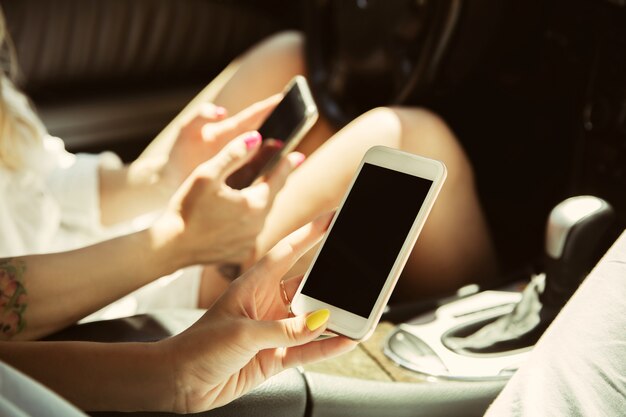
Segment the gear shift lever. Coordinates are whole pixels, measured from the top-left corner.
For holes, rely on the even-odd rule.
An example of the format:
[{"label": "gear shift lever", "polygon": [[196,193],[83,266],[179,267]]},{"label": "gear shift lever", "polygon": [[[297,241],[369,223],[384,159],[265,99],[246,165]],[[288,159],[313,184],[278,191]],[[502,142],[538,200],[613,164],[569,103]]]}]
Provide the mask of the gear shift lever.
[{"label": "gear shift lever", "polygon": [[567,199],[554,208],[549,217],[546,236],[545,273],[534,278],[525,290],[520,301],[511,312],[484,326],[477,331],[464,337],[459,337],[456,331],[447,338],[446,345],[457,352],[486,353],[498,353],[533,346],[577,288],[606,248],[603,241],[614,218],[614,212],[610,205],[602,199],[590,196],[580,196]]},{"label": "gear shift lever", "polygon": [[606,248],[602,241],[609,227],[614,220],[614,212],[611,206],[605,201],[599,198],[590,196],[581,196],[568,199],[559,204],[552,210],[547,224],[545,264],[546,284],[545,289],[540,298],[543,306],[559,311],[575,291]]},{"label": "gear shift lever", "polygon": [[534,275],[522,294],[505,291],[487,291],[443,305],[433,312],[434,318],[423,322],[412,322],[399,324],[389,335],[385,344],[385,354],[397,363],[424,375],[464,380],[470,379],[479,380],[509,377],[529,354],[532,347],[550,324],[610,243],[608,232],[615,216],[609,204],[599,198],[587,196],[566,199],[552,210],[547,225],[544,273]]}]

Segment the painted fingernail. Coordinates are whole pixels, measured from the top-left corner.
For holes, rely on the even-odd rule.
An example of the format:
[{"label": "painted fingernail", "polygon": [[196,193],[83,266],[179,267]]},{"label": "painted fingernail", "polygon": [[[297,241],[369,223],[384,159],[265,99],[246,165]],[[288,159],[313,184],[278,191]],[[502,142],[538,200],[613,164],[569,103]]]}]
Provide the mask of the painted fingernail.
[{"label": "painted fingernail", "polygon": [[220,117],[222,117],[226,115],[226,110],[225,108],[220,106],[216,106],[215,111],[214,109],[215,116]]},{"label": "painted fingernail", "polygon": [[328,321],[331,312],[327,309],[320,309],[310,314],[306,319],[306,326],[310,331],[314,331],[323,325]]},{"label": "painted fingernail", "polygon": [[250,150],[254,148],[261,142],[262,138],[259,132],[252,132],[244,139],[245,145],[246,143],[247,150]]},{"label": "painted fingernail", "polygon": [[294,156],[293,157],[295,165],[295,167],[298,167],[305,161],[306,157],[305,155],[299,152],[294,152]]}]

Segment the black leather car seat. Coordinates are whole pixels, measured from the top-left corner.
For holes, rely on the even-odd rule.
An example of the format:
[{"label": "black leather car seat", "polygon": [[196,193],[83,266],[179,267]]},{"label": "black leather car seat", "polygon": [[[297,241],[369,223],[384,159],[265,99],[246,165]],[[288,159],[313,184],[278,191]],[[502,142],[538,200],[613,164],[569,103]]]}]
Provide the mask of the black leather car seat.
[{"label": "black leather car seat", "polygon": [[273,1],[262,7],[253,1],[229,2],[202,0],[177,1],[163,0],[24,0],[20,1],[2,1],[8,28],[15,45],[20,69],[19,84],[34,101],[43,120],[51,133],[63,139],[72,151],[110,149],[118,150],[124,157],[133,146],[140,150],[151,139],[231,60],[254,43],[274,32],[291,27],[294,8],[281,5],[284,14],[271,14]]}]

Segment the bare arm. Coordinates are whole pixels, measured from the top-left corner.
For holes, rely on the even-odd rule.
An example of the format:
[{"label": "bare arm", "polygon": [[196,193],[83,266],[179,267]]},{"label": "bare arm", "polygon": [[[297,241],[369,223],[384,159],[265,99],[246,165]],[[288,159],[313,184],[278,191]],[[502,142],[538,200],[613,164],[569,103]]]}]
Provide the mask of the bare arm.
[{"label": "bare arm", "polygon": [[173,407],[175,387],[166,357],[160,352],[160,345],[153,343],[116,343],[112,344],[84,342],[0,342],[0,358],[47,386],[80,408],[87,410],[124,410],[128,411],[153,410],[171,410]]},{"label": "bare arm", "polygon": [[[299,257],[320,240],[332,217],[327,215],[293,233],[278,245],[263,259],[230,286],[225,294],[193,325],[181,334],[153,343],[27,342],[0,342],[0,358],[46,385],[80,407],[90,411],[165,411],[181,413],[197,412],[221,406],[244,394],[282,370],[338,355],[353,348],[357,344],[343,337],[314,341],[325,329],[329,311],[321,310],[308,316],[290,317],[279,290],[281,279]],[[289,298],[293,297],[301,278],[296,277],[284,286]]]},{"label": "bare arm", "polygon": [[1,261],[0,266],[0,302],[4,303],[0,309],[0,337],[6,340],[35,339],[64,327],[149,282],[184,266],[220,262],[242,262],[253,257],[256,237],[263,226],[266,215],[277,192],[282,188],[288,175],[301,159],[295,153],[283,159],[276,169],[261,182],[243,190],[234,190],[225,185],[225,179],[254,153],[260,144],[260,136],[253,132],[233,140],[215,157],[199,166],[175,193],[165,210],[149,229],[70,252],[22,257]]},{"label": "bare arm", "polygon": [[[226,110],[207,103],[200,103],[187,109],[177,118],[176,125],[178,135],[169,146],[151,146],[131,164],[119,169],[100,168],[100,192],[101,222],[105,225],[112,225],[148,212],[163,209],[169,199],[175,191],[197,166],[213,157],[228,143],[235,137],[259,127],[261,122],[280,100],[280,96],[273,96],[254,104],[231,117],[226,118]],[[155,142],[161,141],[158,137]]]},{"label": "bare arm", "polygon": [[67,326],[158,277],[174,271],[183,258],[173,258],[174,252],[164,245],[160,245],[151,234],[150,229],[77,250],[52,254],[27,256],[0,261],[0,298],[4,306],[0,320],[0,338],[4,340],[12,339],[25,340],[38,338]]},{"label": "bare arm", "polygon": [[99,184],[101,223],[106,226],[113,225],[134,218],[143,214],[163,209],[179,184],[173,183],[169,184],[150,167],[145,167],[134,165],[128,165],[118,169],[101,168],[99,172]]}]

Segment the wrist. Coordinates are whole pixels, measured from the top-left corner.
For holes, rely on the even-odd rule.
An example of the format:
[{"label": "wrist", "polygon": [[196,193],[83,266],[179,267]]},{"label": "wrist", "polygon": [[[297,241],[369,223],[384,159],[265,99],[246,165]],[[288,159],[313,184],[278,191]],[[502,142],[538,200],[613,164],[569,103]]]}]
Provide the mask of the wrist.
[{"label": "wrist", "polygon": [[189,266],[193,264],[193,258],[191,253],[186,248],[183,241],[183,237],[185,226],[181,218],[168,211],[164,211],[157,219],[145,232],[150,245],[150,251],[155,260],[155,263],[161,270],[162,275],[169,274],[181,268]]},{"label": "wrist", "polygon": [[[157,412],[172,412],[175,408],[176,398],[175,394],[176,386],[173,376],[174,370],[170,356],[159,341],[154,343],[133,343],[113,344],[112,351],[107,354],[116,363],[110,363],[114,371],[110,374],[105,371],[104,380],[110,379],[109,383],[113,392],[97,396],[107,398],[101,403],[85,404],[83,408],[91,408],[95,411],[109,411],[113,410],[128,412],[144,411]],[[120,379],[123,383],[119,384]]]},{"label": "wrist", "polygon": [[128,176],[131,183],[141,186],[154,188],[160,194],[169,199],[184,180],[172,169],[166,158],[160,157],[140,157],[129,165],[128,170]]},{"label": "wrist", "polygon": [[176,182],[164,174],[163,169],[159,168],[159,164],[144,160],[137,160],[130,165],[113,169],[101,167],[99,172],[100,182],[100,196],[101,220],[104,225],[110,225],[125,221],[147,213],[162,209],[176,190]]},{"label": "wrist", "polygon": [[148,367],[146,375],[152,375],[152,385],[148,391],[151,393],[150,398],[146,398],[147,403],[144,409],[150,411],[176,412],[179,408],[178,404],[177,389],[177,382],[175,358],[175,354],[170,347],[170,338],[153,343],[140,343],[140,349],[145,350],[146,363]]},{"label": "wrist", "polygon": [[157,362],[155,366],[159,367],[159,372],[168,384],[160,387],[167,390],[160,397],[164,400],[160,405],[159,410],[176,413],[185,414],[189,413],[185,400],[184,389],[184,384],[181,378],[181,371],[184,366],[180,362],[180,353],[180,348],[177,336],[164,339],[152,344],[153,356]]}]

